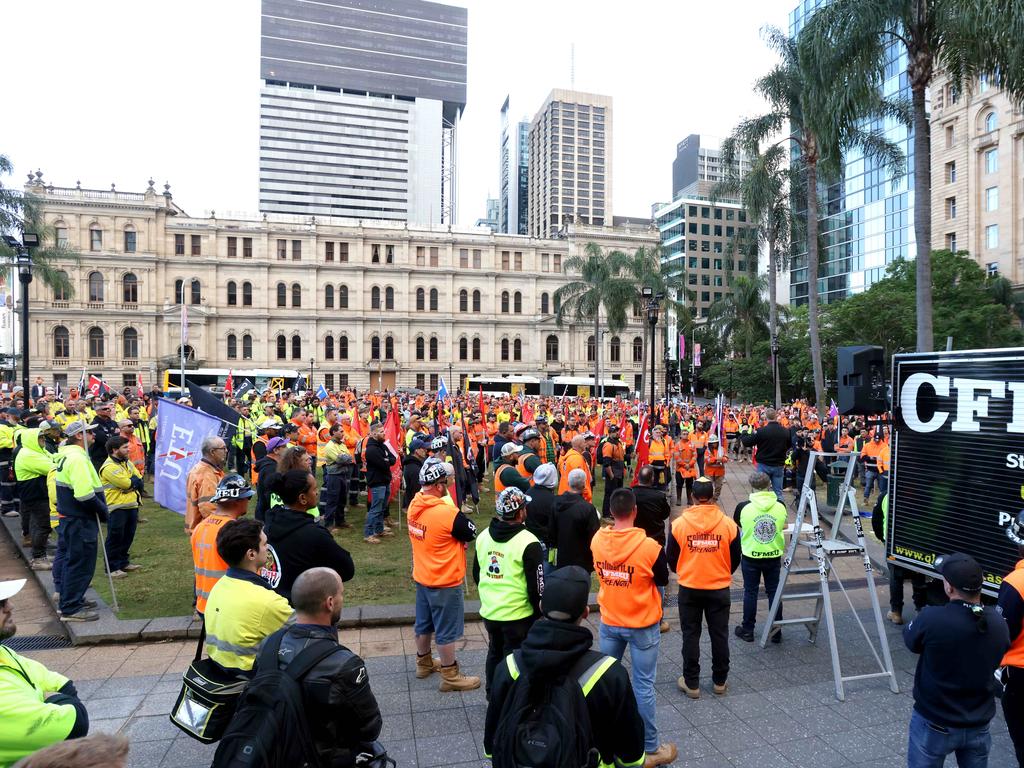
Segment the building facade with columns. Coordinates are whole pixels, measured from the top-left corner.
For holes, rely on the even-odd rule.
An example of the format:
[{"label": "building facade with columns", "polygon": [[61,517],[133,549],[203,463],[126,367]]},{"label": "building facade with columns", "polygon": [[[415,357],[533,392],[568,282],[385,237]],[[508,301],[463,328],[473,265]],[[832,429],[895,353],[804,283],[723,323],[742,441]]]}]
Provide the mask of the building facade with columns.
[{"label": "building facade with columns", "polygon": [[[314,369],[314,382],[337,388],[436,387],[439,377],[514,374],[541,376],[586,375],[594,369],[592,323],[556,325],[554,293],[572,278],[562,265],[589,242],[627,251],[658,244],[658,231],[645,226],[570,228],[566,239],[550,240],[492,233],[483,229],[409,228],[401,223],[279,215],[246,218],[190,217],[174,200],[168,188],[137,193],[56,187],[39,178],[25,188],[40,199],[46,224],[81,257],[61,264],[73,287],[73,294],[63,295],[35,280],[30,291],[31,374],[65,386],[75,384],[85,370],[116,387],[133,384],[140,372],[146,389],[163,382],[163,371],[179,368],[182,303],[188,312],[188,366],[233,369]],[[643,317],[633,316],[624,332],[603,337],[602,376],[639,385],[642,366]]]}]

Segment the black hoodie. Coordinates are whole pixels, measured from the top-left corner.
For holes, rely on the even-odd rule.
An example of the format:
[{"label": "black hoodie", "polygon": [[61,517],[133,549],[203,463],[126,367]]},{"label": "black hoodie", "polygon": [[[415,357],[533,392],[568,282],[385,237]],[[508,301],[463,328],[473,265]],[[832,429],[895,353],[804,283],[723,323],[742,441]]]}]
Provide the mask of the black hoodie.
[{"label": "black hoodie", "polygon": [[351,580],[355,571],[353,561],[349,552],[340,546],[326,529],[318,525],[314,517],[307,512],[294,510],[283,506],[276,506],[273,511],[267,530],[268,543],[273,547],[280,567],[281,579],[275,590],[286,598],[290,598],[290,590],[297,577],[303,572],[315,567],[327,567],[336,571],[343,581]]},{"label": "black hoodie", "polygon": [[[523,568],[526,578],[526,583],[529,600],[536,613],[539,609],[539,602],[543,591],[544,577],[543,567],[544,561],[544,551],[540,540],[527,545],[523,553]],[[513,523],[494,518],[489,525],[488,532],[495,542],[504,543],[508,541],[524,529],[524,524]],[[474,582],[479,585],[480,581],[480,567],[478,557],[474,557],[473,568],[473,574]]]},{"label": "black hoodie", "polygon": [[255,519],[262,522],[266,522],[267,513],[270,508],[271,492],[269,486],[272,479],[277,473],[277,460],[269,456],[265,455],[256,461],[254,468],[258,476],[256,491],[256,504],[254,512]]},{"label": "black hoodie", "polygon": [[[617,662],[609,666],[586,697],[592,732],[603,763],[629,765],[642,763],[644,756],[644,724],[640,717],[628,674],[622,665]],[[590,650],[594,638],[589,629],[572,623],[551,620],[541,617],[531,628],[521,647],[522,666],[519,681],[528,676],[536,680],[552,680],[569,670],[585,669],[603,657],[599,652]],[[507,664],[501,663],[496,667],[486,717],[484,740],[485,754],[493,755],[493,741],[506,699],[517,682],[512,680]]]},{"label": "black hoodie", "polygon": [[420,490],[419,475],[424,460],[417,457],[414,453],[410,453],[403,461],[403,473],[405,488],[402,497],[402,510],[407,509],[413,497]]},{"label": "black hoodie", "polygon": [[569,565],[578,565],[589,572],[594,571],[591,541],[600,526],[600,517],[594,505],[584,499],[582,495],[568,491],[556,497],[548,528],[548,536],[556,550],[556,567],[560,568]]},{"label": "black hoodie", "polygon": [[549,536],[549,524],[555,501],[555,494],[551,489],[543,486],[535,486],[527,492],[531,499],[527,506],[526,527],[538,537],[548,547],[554,546]]}]

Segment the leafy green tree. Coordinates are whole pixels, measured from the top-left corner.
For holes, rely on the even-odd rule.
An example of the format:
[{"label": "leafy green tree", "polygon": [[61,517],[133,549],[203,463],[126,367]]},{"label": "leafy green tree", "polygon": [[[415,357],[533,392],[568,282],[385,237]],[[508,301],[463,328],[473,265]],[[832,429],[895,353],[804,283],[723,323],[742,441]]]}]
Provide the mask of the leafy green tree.
[{"label": "leafy green tree", "polygon": [[[7,155],[0,155],[0,233],[9,234],[20,239],[21,232],[32,232],[39,236],[41,245],[30,250],[34,276],[51,289],[60,291],[69,296],[73,294],[73,288],[67,274],[58,267],[59,260],[78,260],[78,254],[66,246],[58,243],[54,228],[45,222],[39,202],[36,198],[4,185],[1,178],[12,172],[13,167]],[[13,278],[10,265],[15,257],[14,251],[0,240],[0,271],[6,275],[10,284]]]},{"label": "leafy green tree", "polygon": [[999,85],[1018,101],[1024,96],[1024,4],[1019,0],[833,0],[816,11],[800,36],[801,56],[822,78],[831,77],[843,82],[879,87],[886,67],[900,49],[906,51],[908,79],[912,96],[915,188],[914,215],[916,246],[916,350],[932,351],[934,342],[932,285],[939,285],[933,280],[931,260],[931,176],[930,121],[927,109],[927,90],[937,69],[944,69],[955,87],[961,88],[982,74],[998,73]]},{"label": "leafy green tree", "polygon": [[988,279],[987,290],[995,302],[1004,306],[1010,310],[1019,322],[1024,321],[1024,291],[1014,289],[1012,283],[1004,277],[999,276]]},{"label": "leafy green tree", "polygon": [[767,335],[771,301],[766,299],[767,276],[757,276],[741,275],[733,278],[731,290],[713,304],[709,311],[708,324],[718,332],[725,343],[735,350],[741,350],[744,358],[750,359],[754,343]]}]

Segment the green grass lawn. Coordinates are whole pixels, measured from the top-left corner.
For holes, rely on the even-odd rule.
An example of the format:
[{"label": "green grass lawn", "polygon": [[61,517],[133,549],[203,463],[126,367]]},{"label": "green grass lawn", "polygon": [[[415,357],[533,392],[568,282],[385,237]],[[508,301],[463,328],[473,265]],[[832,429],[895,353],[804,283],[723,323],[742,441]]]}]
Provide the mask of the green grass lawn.
[{"label": "green grass lawn", "polygon": [[[119,617],[127,619],[190,615],[192,611],[193,568],[190,544],[183,531],[183,517],[158,505],[149,497],[145,500],[139,515],[149,521],[139,526],[131,551],[131,560],[141,565],[142,569],[114,582],[120,608]],[[405,604],[414,602],[414,585],[411,578],[411,546],[403,525],[378,545],[363,544],[362,530],[366,515],[365,503],[361,502],[356,508],[349,508],[347,518],[353,527],[337,533],[335,539],[352,554],[356,570],[355,577],[346,584],[345,596],[347,605]],[[479,513],[472,518],[479,528],[486,526],[494,514],[494,493],[489,490],[481,493]],[[106,602],[110,603],[110,590],[101,555],[98,559],[93,585]],[[471,547],[467,552],[469,588],[465,598],[475,601],[477,594],[471,575],[473,552]],[[599,509],[603,496],[602,483],[595,490],[595,503]],[[391,504],[391,519],[398,520],[398,500]]]}]

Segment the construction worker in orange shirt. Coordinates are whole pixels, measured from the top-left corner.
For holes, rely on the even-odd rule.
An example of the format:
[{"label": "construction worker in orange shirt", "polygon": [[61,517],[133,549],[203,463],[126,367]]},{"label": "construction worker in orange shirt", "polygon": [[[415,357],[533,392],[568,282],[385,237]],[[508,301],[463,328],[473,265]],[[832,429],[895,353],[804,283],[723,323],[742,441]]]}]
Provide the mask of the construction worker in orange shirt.
[{"label": "construction worker in orange shirt", "polygon": [[683,424],[680,429],[679,438],[673,441],[672,456],[675,472],[676,494],[676,505],[680,505],[682,500],[682,494],[685,487],[687,506],[692,504],[692,491],[693,483],[697,477],[696,452],[689,438],[689,428]]},{"label": "construction worker in orange shirt", "polygon": [[312,418],[305,409],[300,408],[295,410],[290,421],[298,427],[298,432],[292,442],[301,446],[315,460],[317,453],[317,433],[312,424]]},{"label": "construction worker in orange shirt", "polygon": [[699,476],[704,474],[704,465],[708,434],[705,429],[704,422],[698,419],[695,424],[695,428],[689,437],[695,449]]},{"label": "construction worker in orange shirt", "polygon": [[668,467],[672,451],[672,441],[666,437],[666,430],[660,423],[653,427],[649,448],[648,460],[655,472],[655,479],[654,486],[664,491],[668,486],[670,480]]},{"label": "construction worker in orange shirt", "polygon": [[714,488],[714,502],[719,500],[724,482],[725,472],[725,465],[729,460],[728,456],[727,445],[722,442],[721,446],[717,435],[712,434],[708,437],[705,458],[705,475],[712,481]]},{"label": "construction worker in orange shirt", "polygon": [[586,441],[583,435],[578,434],[573,438],[570,449],[562,456],[559,465],[559,479],[558,495],[565,493],[569,490],[568,481],[569,473],[574,469],[581,469],[586,474],[586,482],[582,495],[587,502],[592,502],[593,495],[592,490],[593,479],[588,462],[584,454]]}]

